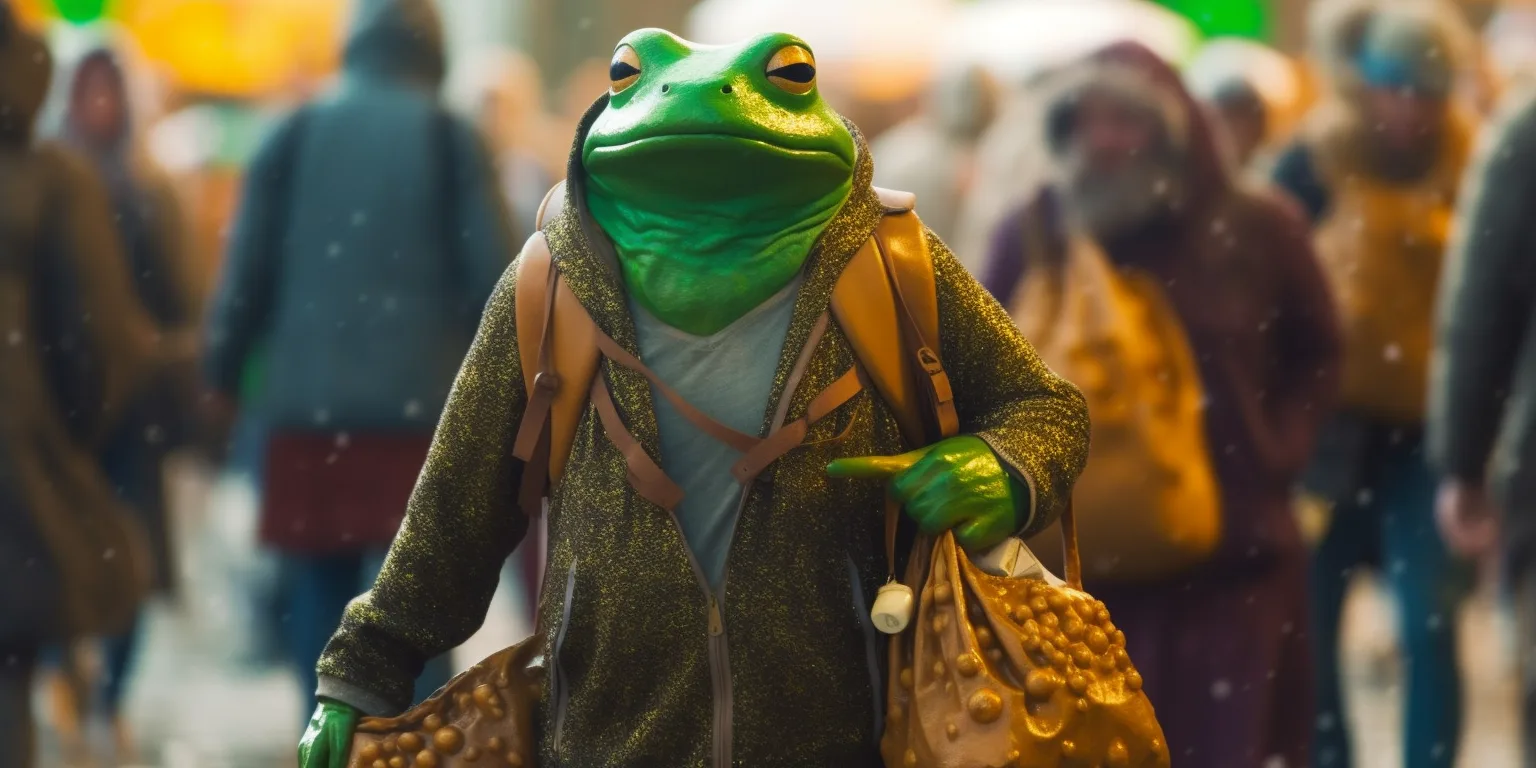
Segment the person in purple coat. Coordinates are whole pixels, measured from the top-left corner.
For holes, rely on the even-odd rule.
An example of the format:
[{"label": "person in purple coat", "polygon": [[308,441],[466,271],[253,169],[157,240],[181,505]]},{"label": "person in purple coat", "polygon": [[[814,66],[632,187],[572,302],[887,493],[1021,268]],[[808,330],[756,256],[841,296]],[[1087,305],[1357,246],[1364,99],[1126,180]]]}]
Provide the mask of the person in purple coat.
[{"label": "person in purple coat", "polygon": [[1308,645],[1307,552],[1291,510],[1292,488],[1311,455],[1314,439],[1336,391],[1341,348],[1334,311],[1301,216],[1284,202],[1243,189],[1223,162],[1212,126],[1169,66],[1144,47],[1126,42],[1100,51],[1063,74],[1067,83],[1046,112],[1046,138],[1064,179],[1005,221],[995,235],[981,282],[1005,305],[1014,304],[1034,247],[1065,247],[1072,237],[1090,237],[1117,268],[1135,268],[1159,278],[1195,354],[1206,398],[1205,433],[1221,491],[1223,540],[1211,559],[1174,577],[1148,582],[1089,585],[1124,631],[1167,737],[1174,763],[1182,768],[1233,768],[1307,765],[1313,725],[1312,663]]}]

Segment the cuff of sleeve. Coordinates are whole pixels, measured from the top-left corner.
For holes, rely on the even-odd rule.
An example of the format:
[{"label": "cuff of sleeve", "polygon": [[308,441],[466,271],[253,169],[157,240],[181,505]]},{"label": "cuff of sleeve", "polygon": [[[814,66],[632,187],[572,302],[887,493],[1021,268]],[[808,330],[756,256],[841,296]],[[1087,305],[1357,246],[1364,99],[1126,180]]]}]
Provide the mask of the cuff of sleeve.
[{"label": "cuff of sleeve", "polygon": [[1019,534],[1030,529],[1036,518],[1038,499],[1038,493],[1032,477],[1020,466],[1009,458],[994,442],[987,434],[977,434],[976,436],[987,444],[997,458],[1000,464],[1009,474],[1017,489],[1021,487],[1027,490],[1026,498],[1016,501],[1016,515],[1017,525],[1014,533]]},{"label": "cuff of sleeve", "polygon": [[315,695],[344,703],[357,709],[366,716],[378,717],[391,716],[397,713],[385,698],[365,689],[335,677],[320,676]]}]

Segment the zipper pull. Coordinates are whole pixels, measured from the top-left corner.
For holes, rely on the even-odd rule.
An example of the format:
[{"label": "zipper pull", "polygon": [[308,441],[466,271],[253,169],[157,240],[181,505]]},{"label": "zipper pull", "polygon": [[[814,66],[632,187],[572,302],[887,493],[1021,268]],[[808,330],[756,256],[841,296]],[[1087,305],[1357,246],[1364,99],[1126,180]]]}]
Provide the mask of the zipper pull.
[{"label": "zipper pull", "polygon": [[709,613],[709,634],[712,636],[718,636],[724,633],[723,620],[718,602],[714,596],[710,596],[708,601]]}]

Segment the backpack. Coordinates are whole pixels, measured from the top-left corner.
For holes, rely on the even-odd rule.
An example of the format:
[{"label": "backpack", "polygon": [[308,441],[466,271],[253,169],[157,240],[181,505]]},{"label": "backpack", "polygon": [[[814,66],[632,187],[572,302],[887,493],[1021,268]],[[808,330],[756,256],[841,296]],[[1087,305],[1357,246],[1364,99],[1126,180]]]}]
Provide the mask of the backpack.
[{"label": "backpack", "polygon": [[[1089,462],[1074,491],[1079,542],[1088,556],[1083,566],[1092,576],[1111,582],[1150,580],[1173,575],[1208,558],[1220,543],[1221,521],[1219,492],[1206,441],[1202,383],[1184,327],[1155,279],[1143,272],[1114,266],[1094,244],[1083,238],[1051,237],[1047,198],[1026,213],[1026,274],[1009,308],[1016,322],[1048,365],[1080,388],[1088,403],[1091,422]],[[1042,547],[1042,560],[1052,569],[1051,547]],[[1060,535],[1052,528],[1038,535],[1044,540]]]},{"label": "backpack", "polygon": [[[925,436],[955,434],[959,425],[949,381],[939,357],[939,324],[935,276],[923,226],[913,210],[914,195],[876,188],[885,213],[874,234],[849,262],[834,287],[830,310],[850,342],[864,376],[894,412],[903,434],[914,447],[933,442]],[[537,515],[544,495],[561,478],[577,426],[589,402],[597,403],[601,417],[604,405],[590,398],[600,356],[600,331],[555,269],[542,231],[544,223],[555,216],[565,196],[563,181],[550,190],[539,210],[538,231],[530,238],[517,264],[516,319],[521,368],[529,400],[514,445],[514,455],[526,463],[519,500],[525,514]]]}]

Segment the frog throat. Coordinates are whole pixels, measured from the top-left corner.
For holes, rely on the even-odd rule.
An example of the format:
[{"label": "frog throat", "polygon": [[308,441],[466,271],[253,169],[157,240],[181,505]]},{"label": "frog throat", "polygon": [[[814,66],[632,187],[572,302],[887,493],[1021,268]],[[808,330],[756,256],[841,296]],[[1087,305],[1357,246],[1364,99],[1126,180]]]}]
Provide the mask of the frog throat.
[{"label": "frog throat", "polygon": [[611,162],[600,161],[589,164],[585,198],[592,217],[614,243],[624,281],[634,300],[667,325],[699,336],[718,332],[778,292],[798,274],[820,235],[851,194],[853,171],[843,160],[827,154],[784,149],[753,140],[722,136],[678,136],[649,140],[656,145]]}]

